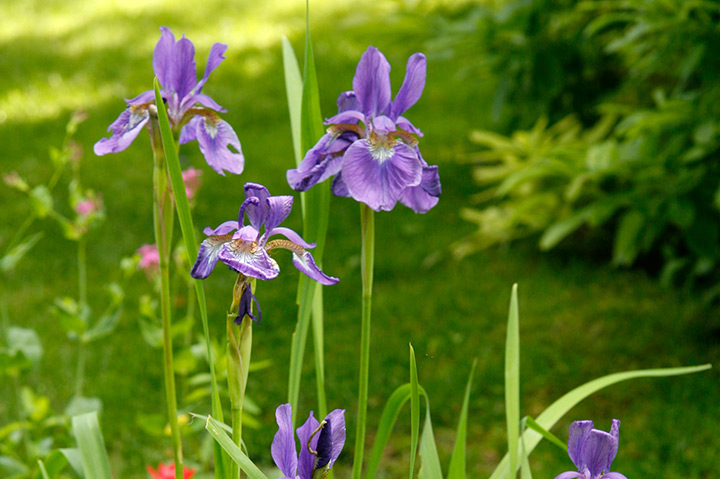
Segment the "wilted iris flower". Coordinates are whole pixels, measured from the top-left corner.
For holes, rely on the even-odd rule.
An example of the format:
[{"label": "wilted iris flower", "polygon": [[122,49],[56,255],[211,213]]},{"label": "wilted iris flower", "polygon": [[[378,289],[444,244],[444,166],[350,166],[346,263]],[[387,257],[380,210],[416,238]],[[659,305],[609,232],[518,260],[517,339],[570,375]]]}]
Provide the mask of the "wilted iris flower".
[{"label": "wilted iris flower", "polygon": [[[194,44],[184,37],[177,41],[168,27],[161,27],[161,37],[155,48],[153,56],[153,68],[155,75],[162,86],[161,95],[166,104],[170,123],[173,129],[180,132],[179,141],[182,145],[196,139],[209,165],[218,173],[224,175],[224,170],[238,175],[243,171],[244,161],[239,140],[231,126],[215,113],[226,111],[210,97],[200,93],[210,74],[223,61],[227,45],[218,43],[212,45],[203,78],[197,82]],[[149,90],[132,99],[125,100],[128,106],[108,129],[113,135],[109,138],[103,138],[94,145],[94,152],[98,155],[123,151],[131,144],[150,119],[150,107],[155,101],[154,90]],[[229,150],[231,145],[237,152]]]},{"label": "wilted iris flower", "polygon": [[394,100],[391,100],[390,65],[379,50],[372,46],[362,55],[353,80],[353,90],[342,93],[337,101],[339,113],[324,122],[329,126],[327,132],[307,154],[298,167],[287,172],[287,178],[291,187],[303,192],[317,183],[335,175],[332,186],[333,193],[338,196],[348,196],[366,204],[375,211],[392,210],[398,201],[419,213],[426,212],[437,204],[441,189],[437,166],[427,166],[417,146],[418,140],[423,134],[402,114],[418,101],[425,86],[426,72],[426,57],[419,52],[409,57],[405,79]]},{"label": "wilted iris flower", "polygon": [[620,420],[613,419],[610,433],[593,428],[593,422],[588,420],[574,422],[570,425],[568,444],[568,453],[579,472],[569,471],[559,475],[554,479],[571,479],[575,478],[586,479],[627,479],[624,475],[616,472],[610,472],[611,465],[617,454],[619,439],[619,432]]},{"label": "wilted iris flower", "polygon": [[[294,200],[291,196],[271,196],[264,186],[248,182],[244,187],[245,199],[240,207],[238,220],[226,221],[214,229],[208,227],[203,231],[208,237],[202,242],[197,259],[191,271],[193,278],[204,279],[210,274],[219,260],[246,277],[267,280],[277,277],[280,269],[277,263],[268,253],[277,249],[285,249],[292,252],[293,262],[296,268],[311,278],[325,285],[337,284],[338,279],[327,275],[318,268],[311,254],[306,249],[314,248],[315,244],[306,243],[298,234],[290,229],[278,225],[288,217]],[[251,301],[256,301],[248,286],[242,296],[242,302],[249,308]],[[284,239],[268,240],[275,235],[283,235]],[[250,224],[245,226],[244,219],[246,213]]]},{"label": "wilted iris flower", "polygon": [[278,429],[273,441],[271,451],[274,462],[284,475],[283,479],[317,479],[325,477],[339,456],[344,445],[346,436],[344,410],[336,409],[329,413],[325,419],[320,424],[311,412],[306,422],[297,429],[297,436],[300,441],[300,452],[298,457],[295,438],[292,428],[292,410],[290,404],[282,404],[276,410],[276,417]]}]

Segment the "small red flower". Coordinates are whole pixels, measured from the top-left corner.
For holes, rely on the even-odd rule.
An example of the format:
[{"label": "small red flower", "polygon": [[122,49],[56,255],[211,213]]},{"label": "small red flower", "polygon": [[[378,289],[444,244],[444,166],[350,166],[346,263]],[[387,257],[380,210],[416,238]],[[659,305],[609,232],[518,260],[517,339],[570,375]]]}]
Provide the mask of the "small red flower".
[{"label": "small red flower", "polygon": [[[171,463],[165,464],[159,463],[157,470],[150,466],[145,466],[150,476],[154,479],[175,479],[175,466]],[[191,479],[195,473],[195,469],[189,468],[184,465],[183,472],[183,479]]]}]

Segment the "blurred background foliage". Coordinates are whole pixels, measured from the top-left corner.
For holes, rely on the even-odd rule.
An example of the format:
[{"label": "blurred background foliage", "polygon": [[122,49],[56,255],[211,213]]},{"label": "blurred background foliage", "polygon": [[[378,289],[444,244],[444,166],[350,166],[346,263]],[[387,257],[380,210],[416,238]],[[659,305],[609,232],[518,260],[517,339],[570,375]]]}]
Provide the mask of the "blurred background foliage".
[{"label": "blurred background foliage", "polygon": [[[520,282],[522,411],[534,415],[570,388],[603,374],[629,369],[717,362],[720,341],[718,307],[696,295],[696,284],[712,300],[718,262],[718,101],[718,9],[715,2],[669,0],[608,2],[359,0],[352,2],[311,1],[311,21],[323,113],[333,113],[338,92],[349,89],[357,60],[370,43],[388,56],[394,88],[401,84],[408,55],[421,50],[428,55],[428,82],[422,100],[406,114],[425,134],[420,146],[427,161],[439,164],[444,190],[439,206],[424,216],[402,208],[378,216],[369,420],[371,432],[390,393],[407,379],[407,342],[413,342],[421,381],[430,397],[441,460],[447,465],[462,392],[473,357],[479,359],[470,408],[468,467],[473,478],[489,474],[505,450],[502,357],[510,284]],[[97,158],[90,151],[130,98],[152,87],[152,52],[162,24],[195,42],[197,67],[202,70],[213,41],[228,43],[227,59],[213,74],[204,90],[228,110],[224,117],[237,131],[247,161],[244,175],[221,177],[211,171],[194,145],[181,149],[182,163],[205,171],[193,213],[197,227],[214,226],[237,213],[245,181],[264,182],[273,194],[291,194],[284,172],[294,165],[282,70],[280,39],[285,34],[301,52],[305,24],[304,1],[209,0],[202,7],[164,0],[27,0],[4,3],[0,24],[0,138],[3,175],[15,170],[29,185],[42,185],[54,174],[53,151],[65,142],[65,127],[76,109],[88,114],[73,137],[81,163],[60,176],[62,186],[76,178],[103,198],[105,223],[87,234],[87,308],[102,313],[108,304],[107,284],[123,284],[123,306],[108,335],[87,345],[84,395],[102,400],[102,424],[116,478],[146,478],[145,465],[169,460],[171,452],[163,421],[162,369],[159,351],[151,345],[156,321],[152,281],[136,272],[135,250],[152,240],[152,167],[148,135],[142,135],[123,153]],[[78,297],[76,246],[60,223],[39,218],[28,233],[33,247],[3,272],[0,288],[5,307],[1,356],[9,375],[0,382],[0,449],[16,472],[52,447],[69,442],[65,412],[75,393],[78,341],[66,340],[67,322],[58,317],[55,299]],[[630,478],[658,475],[708,479],[715,470],[720,379],[716,371],[689,377],[643,381],[610,388],[575,408],[553,431],[564,440],[570,420],[590,418],[605,430],[614,416],[623,420],[621,450],[613,466]],[[342,283],[325,291],[328,406],[355,409],[360,306],[358,207],[351,200],[333,198],[325,269]],[[295,325],[297,273],[286,258],[278,258],[284,275],[257,288],[264,316],[255,333],[254,357],[265,367],[251,373],[248,389],[258,426],[246,438],[251,456],[269,468],[275,406],[286,400],[290,335]],[[207,413],[205,359],[198,347],[199,324],[178,273],[176,340],[182,412]],[[33,201],[3,183],[0,187],[0,251],[5,252],[19,226],[41,206],[73,204],[71,188],[57,188]],[[225,314],[234,278],[221,268],[206,280],[212,339],[222,350]],[[406,474],[409,420],[402,416],[385,459],[382,478]],[[530,459],[537,477],[552,477],[569,467],[569,458],[551,445],[541,444]],[[203,473],[209,473],[202,425],[185,415],[186,458]],[[44,356],[34,361],[9,341],[19,327],[34,331]],[[303,372],[302,408],[315,407],[312,360]],[[337,478],[349,477],[351,436],[336,469]],[[300,214],[295,210],[287,225],[300,230]],[[354,416],[348,413],[348,431],[354,431]]]}]

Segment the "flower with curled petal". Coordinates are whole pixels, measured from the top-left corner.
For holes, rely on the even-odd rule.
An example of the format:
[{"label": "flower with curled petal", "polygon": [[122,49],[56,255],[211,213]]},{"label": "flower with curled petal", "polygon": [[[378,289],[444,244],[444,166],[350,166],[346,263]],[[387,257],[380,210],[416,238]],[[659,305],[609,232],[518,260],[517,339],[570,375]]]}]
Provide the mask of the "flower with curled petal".
[{"label": "flower with curled petal", "polygon": [[[217,43],[212,45],[203,78],[197,82],[194,44],[183,36],[178,42],[168,27],[161,27],[161,37],[155,48],[153,56],[153,67],[155,75],[162,86],[161,95],[167,106],[168,115],[172,129],[178,132],[181,145],[197,139],[201,151],[209,165],[222,176],[225,170],[235,174],[243,173],[244,161],[239,140],[232,127],[218,116],[217,112],[226,111],[210,97],[201,92],[211,72],[222,63],[228,45]],[[149,90],[126,102],[128,106],[108,128],[112,133],[112,137],[99,140],[94,146],[94,153],[100,156],[125,150],[134,140],[150,120],[150,111],[155,101],[154,90]]]},{"label": "flower with curled petal", "polygon": [[441,189],[437,166],[429,166],[423,158],[417,145],[422,133],[402,114],[418,101],[425,86],[426,72],[426,57],[419,52],[409,57],[405,79],[394,100],[391,99],[390,66],[383,54],[372,45],[362,56],[353,79],[353,90],[342,93],[337,101],[339,113],[324,122],[329,126],[326,133],[306,155],[298,167],[287,171],[287,181],[294,190],[305,191],[317,183],[335,175],[332,186],[333,193],[338,196],[348,196],[367,205],[375,211],[392,210],[398,201],[419,213],[425,213],[437,204]]},{"label": "flower with curled petal", "polygon": [[297,436],[300,441],[300,452],[298,456],[292,426],[292,409],[290,404],[282,404],[276,410],[276,418],[278,426],[278,430],[274,438],[271,449],[272,456],[275,463],[284,475],[282,479],[317,479],[324,478],[339,456],[345,443],[346,433],[344,414],[344,410],[336,409],[329,413],[322,422],[318,422],[311,412],[306,422],[296,430]]},{"label": "flower with curled petal", "polygon": [[[320,270],[308,249],[314,248],[315,244],[306,243],[294,230],[278,226],[289,216],[294,199],[290,196],[271,196],[264,186],[248,182],[244,187],[245,199],[240,207],[238,221],[226,221],[214,229],[208,227],[203,231],[208,237],[202,242],[197,259],[190,273],[196,279],[204,279],[210,274],[219,260],[245,277],[269,280],[278,276],[280,270],[278,264],[269,254],[278,249],[285,249],[292,252],[293,262],[296,268],[314,280],[325,285],[337,284],[338,279],[327,275]],[[240,301],[249,308],[250,304],[257,301],[247,287]],[[283,235],[284,239],[269,239],[276,235]],[[244,220],[246,214],[250,224],[245,225]]]},{"label": "flower with curled petal", "polygon": [[[150,476],[154,479],[175,479],[175,467],[173,463],[167,464],[159,463],[157,470],[151,466],[146,466],[147,471]],[[196,471],[192,468],[184,467],[183,470],[183,479],[192,479]]]},{"label": "flower with curled petal", "polygon": [[554,479],[627,479],[624,475],[616,472],[610,472],[611,465],[617,454],[619,441],[619,432],[620,420],[613,419],[610,433],[593,428],[593,422],[589,420],[575,421],[570,425],[568,444],[568,453],[579,472],[571,471],[562,473]]}]

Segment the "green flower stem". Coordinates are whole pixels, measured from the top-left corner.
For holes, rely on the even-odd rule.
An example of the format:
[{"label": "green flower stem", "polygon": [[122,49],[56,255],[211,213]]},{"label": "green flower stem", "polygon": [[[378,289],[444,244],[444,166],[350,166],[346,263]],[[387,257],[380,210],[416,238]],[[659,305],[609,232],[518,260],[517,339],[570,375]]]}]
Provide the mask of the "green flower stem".
[{"label": "green flower stem", "polygon": [[361,232],[362,238],[361,257],[362,293],[362,317],[360,363],[360,377],[358,397],[358,418],[356,432],[356,439],[352,479],[360,479],[362,471],[366,425],[370,347],[370,335],[372,291],[374,259],[374,212],[366,204],[361,204]]},{"label": "green flower stem", "polygon": [[[86,240],[83,235],[78,241],[78,286],[79,304],[82,312],[87,306],[87,279]],[[75,379],[75,397],[83,397],[83,390],[85,373],[86,351],[86,345],[81,336],[78,341],[77,361]]]},{"label": "green flower stem", "polygon": [[[238,315],[240,301],[245,287],[253,288],[256,280],[246,283],[243,275],[239,275],[233,290],[233,302],[226,318],[227,326],[228,385],[231,402],[232,436],[233,442],[242,449],[242,421],[244,400],[251,357],[252,339],[252,320],[248,316],[243,317],[240,326],[235,324],[235,319]],[[231,479],[240,479],[241,471],[238,464],[233,461],[231,465]]]},{"label": "green flower stem", "polygon": [[153,193],[154,207],[154,223],[155,239],[159,255],[159,263],[161,287],[161,312],[163,328],[164,370],[167,409],[173,444],[175,475],[175,479],[183,479],[183,457],[177,410],[177,403],[174,372],[171,327],[171,308],[170,277],[169,272],[173,222],[174,218],[172,196],[169,183],[165,157],[161,142],[157,116],[152,114],[150,125],[152,143],[154,155]]}]

